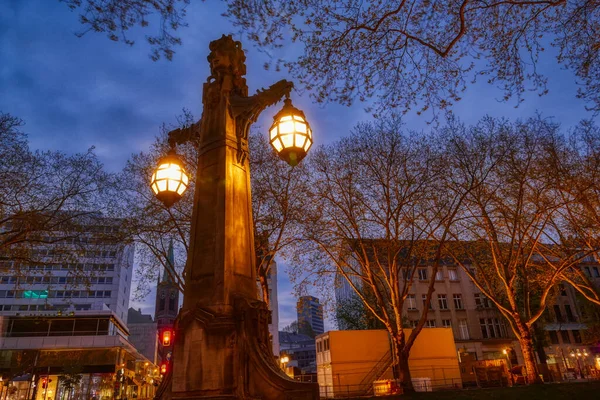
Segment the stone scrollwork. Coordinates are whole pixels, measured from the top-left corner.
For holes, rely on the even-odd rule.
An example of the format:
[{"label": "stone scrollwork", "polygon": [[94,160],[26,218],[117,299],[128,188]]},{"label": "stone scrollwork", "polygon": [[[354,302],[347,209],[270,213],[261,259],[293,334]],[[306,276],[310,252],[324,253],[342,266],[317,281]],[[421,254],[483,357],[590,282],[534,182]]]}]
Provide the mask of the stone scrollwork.
[{"label": "stone scrollwork", "polygon": [[248,156],[248,135],[251,124],[255,122],[265,108],[278,102],[285,96],[289,96],[294,84],[286,80],[282,80],[265,89],[258,90],[256,94],[249,96],[246,81],[243,77],[246,73],[245,56],[239,41],[234,41],[231,36],[223,35],[220,39],[211,42],[209,47],[211,52],[207,58],[210,64],[211,74],[204,86],[203,93],[203,103],[204,107],[201,120],[188,127],[175,129],[169,133],[169,144],[173,146],[191,141],[209,142],[214,139],[218,139],[219,133],[225,132],[223,116],[233,119],[234,123],[237,142],[237,160],[238,164],[244,164]]}]

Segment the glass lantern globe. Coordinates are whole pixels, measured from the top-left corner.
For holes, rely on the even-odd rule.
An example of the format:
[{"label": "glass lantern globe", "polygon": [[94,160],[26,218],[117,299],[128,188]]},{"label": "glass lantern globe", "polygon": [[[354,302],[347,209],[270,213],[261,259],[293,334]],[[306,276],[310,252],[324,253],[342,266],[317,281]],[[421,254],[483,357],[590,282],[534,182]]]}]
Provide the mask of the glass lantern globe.
[{"label": "glass lantern globe", "polygon": [[285,98],[283,108],[274,117],[274,122],[270,129],[270,143],[277,153],[279,157],[292,166],[295,166],[305,157],[313,142],[312,131],[307,121],[303,112],[292,105],[291,100]]},{"label": "glass lantern globe", "polygon": [[189,177],[183,167],[183,163],[172,148],[166,156],[161,158],[155,171],[152,175],[150,185],[156,197],[167,207],[171,206],[180,199],[187,188],[189,184]]}]

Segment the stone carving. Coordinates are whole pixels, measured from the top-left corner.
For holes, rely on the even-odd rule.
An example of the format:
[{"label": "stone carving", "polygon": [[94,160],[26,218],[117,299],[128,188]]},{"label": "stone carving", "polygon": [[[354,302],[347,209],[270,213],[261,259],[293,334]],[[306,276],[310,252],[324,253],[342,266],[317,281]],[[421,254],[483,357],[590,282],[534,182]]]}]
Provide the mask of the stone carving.
[{"label": "stone carving", "polygon": [[235,135],[237,139],[237,162],[243,165],[248,155],[248,135],[251,124],[255,122],[265,108],[278,102],[284,95],[288,97],[294,84],[283,79],[266,89],[258,90],[254,96],[248,96],[248,89],[244,76],[246,72],[245,55],[239,41],[235,41],[229,36],[223,35],[221,39],[211,42],[209,47],[211,52],[207,58],[210,64],[211,74],[203,88],[203,114],[201,120],[189,127],[174,130],[169,133],[169,142],[172,146],[194,140],[199,140],[205,144],[218,138],[221,133],[226,131],[225,122],[229,116],[235,123]]}]

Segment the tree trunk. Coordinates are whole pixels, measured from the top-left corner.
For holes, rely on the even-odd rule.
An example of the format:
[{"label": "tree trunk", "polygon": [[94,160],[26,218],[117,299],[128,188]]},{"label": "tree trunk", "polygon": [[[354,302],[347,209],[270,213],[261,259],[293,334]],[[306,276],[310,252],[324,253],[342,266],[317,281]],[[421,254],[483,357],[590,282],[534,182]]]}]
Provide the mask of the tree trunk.
[{"label": "tree trunk", "polygon": [[408,363],[409,353],[404,351],[404,347],[405,341],[403,337],[399,334],[393,336],[393,344],[396,360],[396,368],[398,375],[398,379],[400,380],[404,393],[414,392],[414,388],[412,384],[412,381]]},{"label": "tree trunk", "polygon": [[543,380],[539,376],[537,361],[535,355],[532,337],[531,332],[529,328],[523,324],[518,325],[520,336],[519,341],[524,359],[527,377],[528,384],[542,384]]},{"label": "tree trunk", "polygon": [[542,330],[536,322],[532,326],[534,334],[534,339],[535,350],[537,353],[541,364],[547,365],[547,355],[544,348],[544,339],[545,331]]},{"label": "tree trunk", "polygon": [[411,375],[408,362],[409,355],[404,352],[405,351],[400,351],[398,355],[397,354],[399,378],[402,383],[402,387],[404,392],[405,393],[415,392],[412,382]]}]

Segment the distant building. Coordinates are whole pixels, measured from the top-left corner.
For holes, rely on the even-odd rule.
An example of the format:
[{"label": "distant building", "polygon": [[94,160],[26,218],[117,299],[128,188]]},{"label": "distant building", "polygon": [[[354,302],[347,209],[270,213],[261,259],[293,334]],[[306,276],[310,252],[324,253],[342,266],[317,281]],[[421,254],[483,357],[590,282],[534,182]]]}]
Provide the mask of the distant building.
[{"label": "distant building", "polygon": [[310,326],[315,335],[320,334],[324,332],[323,311],[323,307],[319,302],[318,298],[311,296],[301,296],[297,303],[297,316],[298,328],[302,331],[305,326]]},{"label": "distant building", "polygon": [[316,373],[316,350],[315,339],[303,334],[285,332],[281,331],[279,333],[280,347],[281,355],[285,355],[289,357],[289,361],[286,367],[295,367],[299,369],[301,374],[307,374]]},{"label": "distant building", "polygon": [[[179,287],[174,283],[169,274],[165,271],[161,277],[159,273],[155,303],[155,321],[157,325],[157,329],[159,341],[158,352],[158,362],[165,361],[168,357],[168,353],[171,351],[172,345],[164,347],[162,343],[163,335],[166,330],[173,330],[174,323],[179,311]],[[171,241],[168,251],[167,262],[173,270],[175,265],[173,244]]]},{"label": "distant building", "polygon": [[[402,316],[408,326],[415,327],[421,315],[430,282],[433,278],[435,291],[432,297],[425,328],[446,327],[452,329],[456,348],[462,360],[469,359],[478,361],[487,360],[506,360],[512,365],[523,365],[523,360],[519,344],[505,318],[490,300],[477,287],[461,267],[451,260],[443,260],[434,277],[431,266],[425,264],[417,266],[409,293],[405,300]],[[555,379],[576,374],[591,375],[593,370],[600,370],[600,357],[595,357],[600,351],[600,347],[594,346],[584,343],[583,333],[587,328],[586,323],[591,316],[584,317],[585,311],[575,289],[564,282],[557,287],[557,293],[536,325],[547,334],[547,340],[543,355]],[[582,259],[579,268],[596,287],[600,289],[600,266],[592,256]],[[350,300],[352,296],[357,296],[345,278],[338,272],[336,279],[336,300],[338,304]],[[360,280],[352,281],[360,289]],[[468,382],[468,376],[463,376],[463,383]],[[347,329],[343,324],[339,324],[340,330]],[[583,356],[580,360],[576,357],[579,353]],[[357,264],[352,268],[360,269]],[[544,378],[549,378],[547,371]]]},{"label": "distant building", "polygon": [[[464,355],[469,354],[474,360],[497,359],[506,359],[503,349],[516,349],[515,353],[511,354],[514,365],[522,362],[519,345],[502,315],[478,289],[470,279],[463,269],[450,260],[443,260],[434,277],[431,266],[425,264],[418,266],[411,284],[410,292],[405,300],[402,316],[409,327],[415,327],[422,313],[430,282],[433,278],[435,291],[432,297],[424,328],[452,328],[456,350]],[[351,296],[357,296],[345,278],[338,272],[336,294],[337,303],[349,300]],[[360,288],[360,282],[356,280],[355,284]],[[360,268],[357,264],[353,268]],[[345,329],[344,325],[338,328]],[[400,280],[400,285],[405,281]]]},{"label": "distant building", "polygon": [[[3,393],[14,391],[11,399],[25,399],[29,396],[35,400],[61,399],[70,396],[75,399],[105,399],[152,398],[155,391],[154,381],[160,379],[157,366],[137,351],[127,339],[128,333],[126,326],[112,310],[101,311],[91,310],[70,312],[64,315],[59,312],[24,316],[12,311],[0,316],[0,372],[5,382],[2,388],[11,387]],[[82,375],[81,383],[75,386],[71,395],[64,386],[59,384],[65,371],[74,368]],[[43,388],[42,381],[47,382],[47,387]]]},{"label": "distant building", "polygon": [[[393,379],[392,363],[393,359],[387,330],[355,330],[353,331],[330,331],[320,335],[316,339],[318,373],[317,374],[321,398],[355,397],[373,397],[374,381]],[[463,387],[458,357],[454,344],[453,336],[450,329],[427,329],[422,331],[413,344],[408,362],[411,377],[416,390],[427,391],[434,389],[454,389]],[[405,334],[409,335],[411,331],[407,329]]]},{"label": "distant building", "polygon": [[[23,399],[27,396],[38,400],[59,399],[69,396],[62,385],[58,385],[60,377],[68,369],[77,368],[83,376],[80,384],[73,388],[72,398],[152,398],[155,388],[152,383],[159,377],[153,360],[139,353],[128,340],[129,331],[125,322],[128,315],[134,249],[132,245],[124,244],[117,241],[121,220],[92,215],[74,221],[69,232],[45,232],[39,243],[29,243],[27,262],[12,258],[10,253],[2,254],[0,264],[0,374],[7,379],[2,387],[6,392],[0,394],[6,397],[7,391],[14,391],[13,399]],[[43,388],[41,382],[45,379],[48,387]],[[0,229],[11,229],[1,225]]]},{"label": "distant building", "polygon": [[128,340],[140,353],[153,363],[156,363],[157,359],[157,348],[158,344],[157,325],[150,314],[142,314],[140,309],[129,308],[128,312],[127,325],[129,329],[129,335]]},{"label": "distant building", "polygon": [[114,242],[111,238],[117,235],[121,220],[107,218],[95,217],[81,222],[80,231],[62,238],[60,232],[47,234],[46,243],[31,246],[29,262],[17,264],[9,255],[0,260],[0,315],[10,312],[25,314],[54,311],[112,310],[121,320],[126,321],[129,302],[134,250],[133,246]]}]

